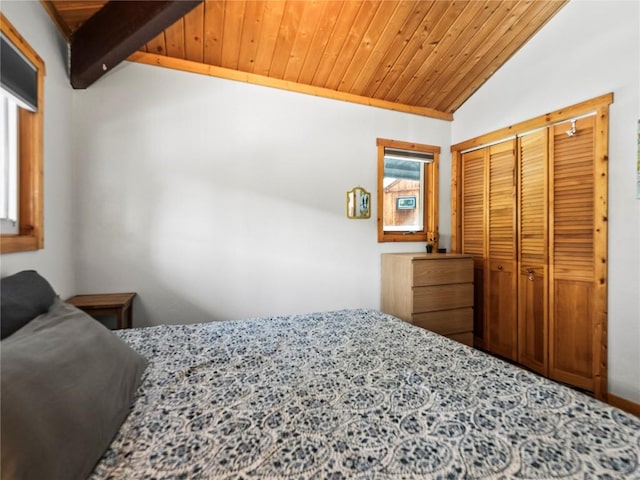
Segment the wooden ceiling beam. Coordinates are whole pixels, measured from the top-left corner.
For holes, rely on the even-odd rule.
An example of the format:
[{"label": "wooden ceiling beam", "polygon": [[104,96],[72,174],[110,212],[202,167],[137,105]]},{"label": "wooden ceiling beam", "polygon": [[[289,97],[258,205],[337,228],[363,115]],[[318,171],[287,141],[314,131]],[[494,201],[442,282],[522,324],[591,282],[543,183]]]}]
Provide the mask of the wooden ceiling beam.
[{"label": "wooden ceiling beam", "polygon": [[76,89],[85,89],[143,45],[155,37],[202,2],[204,0],[110,1],[71,35],[71,46],[70,75],[71,85]]}]

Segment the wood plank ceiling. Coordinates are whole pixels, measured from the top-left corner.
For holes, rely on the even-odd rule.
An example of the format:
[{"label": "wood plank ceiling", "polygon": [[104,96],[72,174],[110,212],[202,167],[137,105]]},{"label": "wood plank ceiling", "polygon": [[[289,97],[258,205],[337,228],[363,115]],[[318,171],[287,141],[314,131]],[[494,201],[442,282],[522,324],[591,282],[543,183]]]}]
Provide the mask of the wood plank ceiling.
[{"label": "wood plank ceiling", "polygon": [[[566,0],[433,0],[349,0],[345,1],[329,0],[206,0],[140,49],[129,59],[263,84],[448,119],[473,93],[566,4]],[[104,5],[106,1],[41,0],[68,39],[90,17]],[[239,78],[238,73],[249,74]]]}]

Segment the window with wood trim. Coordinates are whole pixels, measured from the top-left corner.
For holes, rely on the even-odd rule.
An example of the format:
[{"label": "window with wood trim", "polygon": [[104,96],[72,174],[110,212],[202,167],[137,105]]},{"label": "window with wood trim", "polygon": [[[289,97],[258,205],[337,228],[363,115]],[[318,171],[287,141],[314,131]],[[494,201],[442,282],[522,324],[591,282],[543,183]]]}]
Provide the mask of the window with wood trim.
[{"label": "window with wood trim", "polygon": [[438,232],[438,165],[440,148],[435,146],[377,138],[378,158],[378,242],[392,242],[403,241],[412,242],[421,241],[431,243],[437,250]]},{"label": "window with wood trim", "polygon": [[4,15],[0,13],[0,28],[2,44],[0,75],[3,107],[2,136],[2,202],[0,215],[3,219],[0,240],[0,253],[8,253],[41,249],[44,245],[43,224],[43,98],[45,67],[44,62],[35,51],[17,31]]}]

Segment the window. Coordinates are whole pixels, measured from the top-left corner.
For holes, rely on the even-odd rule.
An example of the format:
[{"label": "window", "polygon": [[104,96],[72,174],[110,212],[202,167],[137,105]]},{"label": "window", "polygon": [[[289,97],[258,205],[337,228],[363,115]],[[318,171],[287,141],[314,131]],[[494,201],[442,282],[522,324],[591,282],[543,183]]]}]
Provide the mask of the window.
[{"label": "window", "polygon": [[438,194],[438,160],[440,151],[439,147],[385,139],[378,139],[378,242],[401,241],[424,241],[436,245],[438,234],[437,230]]},{"label": "window", "polygon": [[17,146],[18,138],[18,108],[17,103],[0,89],[0,143],[3,147],[0,168],[0,185],[2,185],[2,195],[0,199],[0,232],[4,234],[18,234],[18,166],[18,150]]},{"label": "window", "polygon": [[0,12],[0,135],[2,154],[0,166],[0,201],[1,253],[35,250],[43,248],[43,193],[42,182],[43,132],[43,82],[45,70],[43,61],[5,17]]}]

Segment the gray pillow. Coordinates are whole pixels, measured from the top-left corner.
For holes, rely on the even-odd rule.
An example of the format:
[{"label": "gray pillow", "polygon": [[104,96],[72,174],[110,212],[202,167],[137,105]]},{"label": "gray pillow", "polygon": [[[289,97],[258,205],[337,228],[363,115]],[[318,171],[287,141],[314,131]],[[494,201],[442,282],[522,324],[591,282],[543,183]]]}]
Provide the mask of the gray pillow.
[{"label": "gray pillow", "polygon": [[47,312],[56,297],[56,293],[48,282],[34,270],[26,270],[4,278],[0,279],[0,338],[4,338],[10,335],[42,313]]},{"label": "gray pillow", "polygon": [[1,395],[1,479],[86,479],[110,443],[129,411],[147,361],[112,332],[77,308],[56,299],[49,312],[41,315],[0,343]]}]

